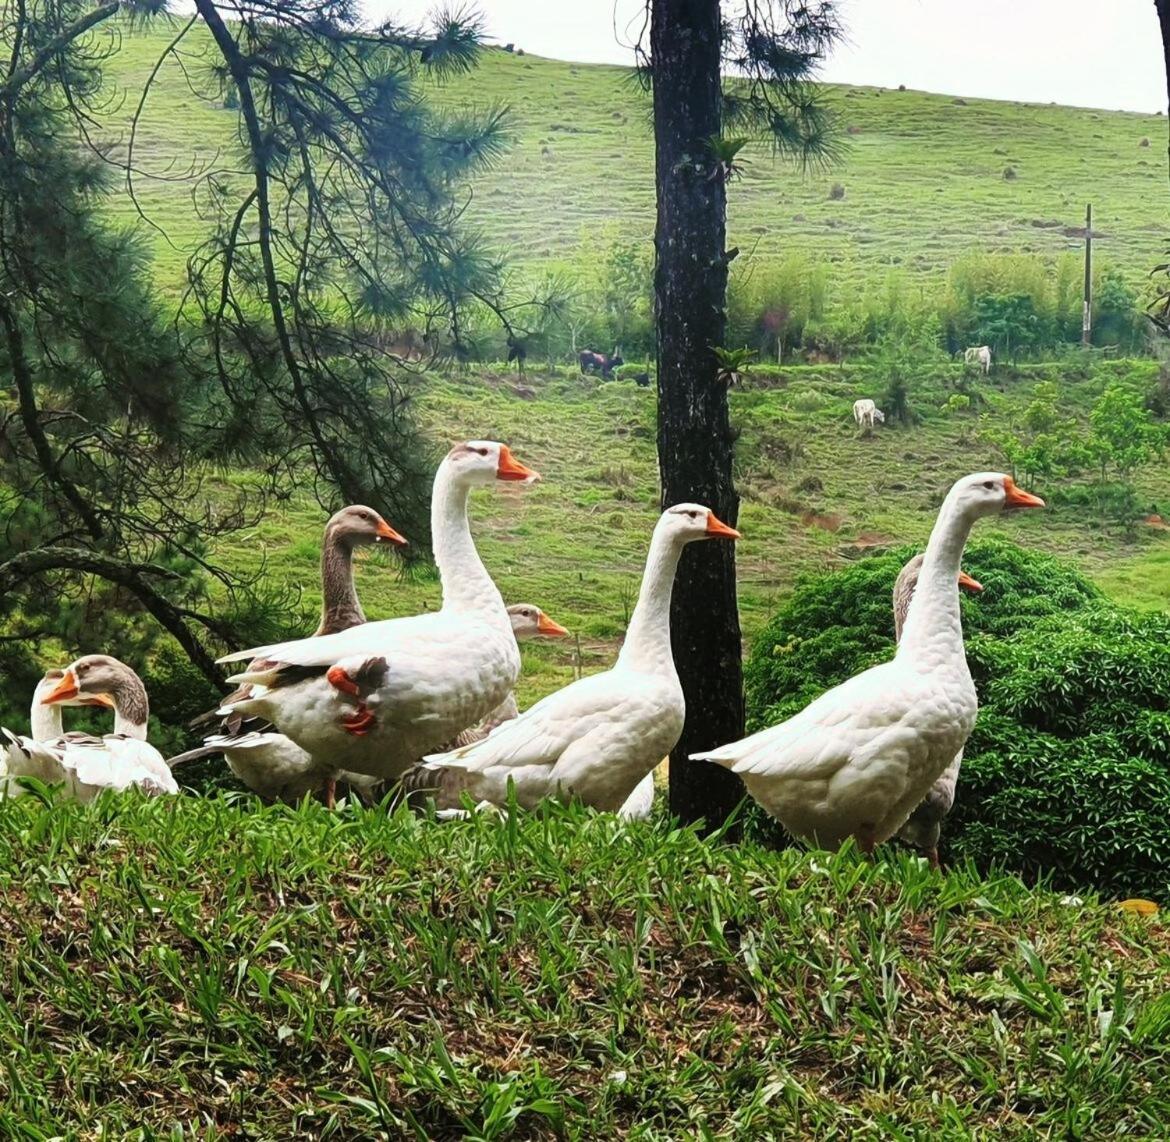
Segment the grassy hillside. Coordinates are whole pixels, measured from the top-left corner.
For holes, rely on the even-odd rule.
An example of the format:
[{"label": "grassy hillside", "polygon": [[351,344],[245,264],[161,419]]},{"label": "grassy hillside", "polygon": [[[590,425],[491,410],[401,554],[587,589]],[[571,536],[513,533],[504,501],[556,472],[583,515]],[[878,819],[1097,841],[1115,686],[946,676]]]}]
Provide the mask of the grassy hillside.
[{"label": "grassy hillside", "polygon": [[[737,480],[743,499],[739,555],[739,597],[745,635],[751,639],[798,574],[833,566],[878,545],[925,541],[942,496],[957,475],[1002,463],[980,429],[1019,422],[1037,379],[1062,379],[1064,397],[1083,417],[1110,376],[1131,376],[1143,383],[1153,374],[1153,362],[1116,362],[1085,376],[1061,365],[1025,367],[987,387],[985,419],[940,414],[951,372],[926,381],[913,398],[925,421],[911,430],[889,427],[869,437],[859,436],[849,410],[857,395],[880,395],[882,382],[862,367],[791,368],[732,392],[733,421],[743,430],[737,449]],[[437,442],[476,437],[504,439],[545,477],[539,486],[481,491],[473,500],[474,527],[484,558],[508,600],[536,602],[581,636],[584,667],[609,665],[632,607],[658,502],[653,393],[626,383],[585,380],[572,370],[528,376],[536,399],[522,399],[504,372],[481,367],[460,376],[429,379],[419,402]],[[980,535],[997,533],[1073,559],[1107,587],[1143,605],[1170,606],[1169,533],[1145,525],[1130,531],[1086,515],[1085,509],[1053,505],[1048,510],[981,523]],[[228,567],[251,570],[262,557],[281,580],[303,584],[308,602],[315,604],[321,509],[305,495],[296,495],[259,529],[220,553]],[[381,617],[439,605],[439,584],[432,575],[404,580],[379,556],[359,568],[359,588],[369,614]],[[527,643],[522,698],[531,699],[570,679],[577,648],[570,643]],[[1143,471],[1138,481],[1143,503],[1170,518],[1170,475],[1159,465]],[[1058,485],[1036,489],[1051,498]]]},{"label": "grassy hillside", "polygon": [[[970,248],[1059,254],[1080,245],[1063,230],[1083,225],[1085,201],[1094,202],[1098,257],[1116,264],[1137,284],[1160,258],[1165,231],[1164,119],[1133,114],[947,97],[908,91],[839,87],[831,91],[851,148],[841,168],[803,175],[775,164],[765,151],[757,149],[729,197],[732,242],[760,258],[799,248],[831,262],[838,300],[863,280],[875,289],[890,267],[902,267],[926,280],[942,275],[955,255]],[[653,229],[653,168],[648,103],[624,68],[576,65],[491,49],[472,75],[437,92],[452,104],[508,104],[515,142],[503,163],[477,184],[469,215],[516,263],[533,269],[568,257],[582,240],[607,227],[624,237],[650,239]],[[210,162],[229,167],[237,115],[194,93],[210,89],[200,35],[184,40],[182,66],[172,58],[163,64],[142,120],[135,160],[142,169],[166,177],[166,182],[138,181],[144,211],[167,235],[155,235],[161,281],[174,288],[181,279],[183,261],[203,229],[196,213],[200,174]],[[160,24],[145,32],[124,30],[121,48],[109,61],[107,74],[127,95],[110,109],[111,134],[122,137],[146,79],[177,27]],[[125,200],[117,207],[123,220],[134,221],[133,207]],[[835,181],[846,189],[843,200],[828,199]]]},{"label": "grassy hillside", "polygon": [[942,878],[905,856],[879,862],[703,843],[692,833],[555,808],[503,822],[492,816],[445,826],[395,814],[239,808],[221,799],[60,805],[51,814],[30,797],[0,804],[0,889],[7,904],[0,930],[0,1037],[5,1049],[0,1127],[6,1137],[449,1139],[957,1137],[1160,1137],[1170,1111],[1167,925],[1089,900],[1074,902],[958,868]]}]

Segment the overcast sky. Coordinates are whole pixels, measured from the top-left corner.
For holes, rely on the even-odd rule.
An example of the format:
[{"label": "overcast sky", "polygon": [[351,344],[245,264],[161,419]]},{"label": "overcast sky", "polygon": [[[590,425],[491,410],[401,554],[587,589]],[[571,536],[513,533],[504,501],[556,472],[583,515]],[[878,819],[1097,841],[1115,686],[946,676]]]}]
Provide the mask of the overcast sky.
[{"label": "overcast sky", "polygon": [[[840,0],[850,40],[825,67],[822,78],[836,82],[907,87],[950,94],[1152,112],[1166,107],[1166,88],[1154,0]],[[560,59],[590,62],[631,63],[629,44],[637,35],[643,0],[482,0],[477,6],[485,16],[489,35],[500,43],[511,41],[528,52]],[[364,0],[370,16],[414,23],[436,7],[434,0]]]}]

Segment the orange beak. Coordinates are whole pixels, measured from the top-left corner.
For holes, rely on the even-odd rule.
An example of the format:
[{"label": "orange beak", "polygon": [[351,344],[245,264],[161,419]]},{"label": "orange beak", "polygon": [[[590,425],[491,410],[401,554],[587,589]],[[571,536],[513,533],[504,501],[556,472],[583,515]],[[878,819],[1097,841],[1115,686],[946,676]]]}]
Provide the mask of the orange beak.
[{"label": "orange beak", "polygon": [[1045,507],[1045,502],[1041,498],[1018,488],[1010,476],[1005,476],[1004,482],[1005,496],[1005,508]]},{"label": "orange beak", "polygon": [[968,589],[974,592],[979,592],[983,590],[982,584],[967,574],[966,572],[960,571],[958,581],[960,586]]},{"label": "orange beak", "polygon": [[507,445],[501,445],[497,470],[497,479],[507,481],[524,481],[533,482],[540,479],[540,474],[517,461]]},{"label": "orange beak", "polygon": [[407,546],[409,541],[383,520],[379,520],[376,530],[376,536],[378,541],[386,541],[401,546]]},{"label": "orange beak", "polygon": [[709,538],[720,537],[736,540],[741,538],[741,534],[736,530],[722,522],[713,512],[709,512],[707,522],[706,533]]},{"label": "orange beak", "polygon": [[550,618],[542,611],[539,617],[537,629],[537,634],[546,635],[552,637],[561,637],[570,634],[568,630]]},{"label": "orange beak", "polygon": [[82,704],[86,706],[91,706],[102,707],[112,709],[116,708],[116,704],[112,698],[106,694],[99,694],[88,696],[83,700]]},{"label": "orange beak", "polygon": [[62,701],[70,700],[78,696],[79,689],[76,677],[72,669],[67,669],[55,688],[42,700],[44,705]]}]

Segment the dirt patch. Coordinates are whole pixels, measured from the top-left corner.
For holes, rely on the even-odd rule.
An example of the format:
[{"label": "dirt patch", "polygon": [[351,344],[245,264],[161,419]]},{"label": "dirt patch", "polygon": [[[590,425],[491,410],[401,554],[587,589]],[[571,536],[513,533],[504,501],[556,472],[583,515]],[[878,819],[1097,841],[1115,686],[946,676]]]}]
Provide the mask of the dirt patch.
[{"label": "dirt patch", "polygon": [[[1064,227],[1062,233],[1065,237],[1082,238],[1086,237],[1086,229],[1083,227]],[[1090,236],[1095,239],[1100,238],[1104,238],[1109,236],[1104,232],[1093,229]]]},{"label": "dirt patch", "polygon": [[857,536],[855,540],[845,546],[845,551],[862,552],[877,548],[888,547],[897,543],[896,538],[877,532],[863,532]]},{"label": "dirt patch", "polygon": [[1143,522],[1149,527],[1162,530],[1170,530],[1170,525],[1158,514],[1151,514],[1144,518]]},{"label": "dirt patch", "polygon": [[1035,228],[1046,229],[1053,229],[1062,227],[1063,223],[1059,220],[1047,219],[1037,219],[1035,218],[1030,220],[1030,225]]},{"label": "dirt patch", "polygon": [[823,514],[807,511],[801,517],[802,524],[807,527],[816,527],[829,532],[834,533],[839,530],[843,522],[843,517],[835,514]]}]

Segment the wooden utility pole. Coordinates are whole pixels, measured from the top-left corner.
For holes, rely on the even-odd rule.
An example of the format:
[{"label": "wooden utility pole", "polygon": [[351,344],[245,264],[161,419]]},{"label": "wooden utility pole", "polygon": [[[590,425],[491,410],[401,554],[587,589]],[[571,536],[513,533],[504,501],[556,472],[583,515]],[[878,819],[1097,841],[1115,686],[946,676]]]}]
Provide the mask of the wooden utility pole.
[{"label": "wooden utility pole", "polygon": [[1092,320],[1092,205],[1087,203],[1086,212],[1085,238],[1084,287],[1084,294],[1082,328],[1082,346],[1087,349],[1091,346]]}]

